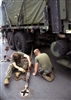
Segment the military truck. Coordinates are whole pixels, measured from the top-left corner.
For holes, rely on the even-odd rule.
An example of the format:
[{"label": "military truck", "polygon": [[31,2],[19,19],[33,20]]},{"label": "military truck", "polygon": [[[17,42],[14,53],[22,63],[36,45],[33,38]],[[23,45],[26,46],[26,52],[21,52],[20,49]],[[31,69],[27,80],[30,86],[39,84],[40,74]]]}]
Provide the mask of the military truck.
[{"label": "military truck", "polygon": [[57,62],[67,67],[71,68],[70,56],[71,54],[71,45],[70,47],[71,39],[71,16],[70,12],[71,8],[71,0],[3,0],[2,3],[2,9],[3,23],[2,28],[5,33],[6,31],[7,38],[9,43],[10,40],[10,47],[11,49],[15,49],[27,53],[31,50],[32,45],[50,45],[50,49],[51,49],[53,55],[60,58]]}]

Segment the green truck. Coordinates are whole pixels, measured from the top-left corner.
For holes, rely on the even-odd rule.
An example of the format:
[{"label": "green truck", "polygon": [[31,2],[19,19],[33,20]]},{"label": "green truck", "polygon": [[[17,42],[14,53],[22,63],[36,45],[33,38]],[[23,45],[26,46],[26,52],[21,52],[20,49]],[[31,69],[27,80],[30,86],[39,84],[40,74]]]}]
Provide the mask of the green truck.
[{"label": "green truck", "polygon": [[6,34],[8,41],[9,43],[10,41],[10,48],[13,49],[14,49],[27,53],[31,50],[33,44],[34,45],[50,45],[50,49],[51,49],[53,55],[60,58],[57,62],[67,67],[71,68],[71,63],[70,59],[71,53],[71,45],[70,47],[71,41],[71,12],[70,14],[71,6],[71,0],[3,0],[1,8],[2,8],[2,12],[3,22],[2,29]]}]

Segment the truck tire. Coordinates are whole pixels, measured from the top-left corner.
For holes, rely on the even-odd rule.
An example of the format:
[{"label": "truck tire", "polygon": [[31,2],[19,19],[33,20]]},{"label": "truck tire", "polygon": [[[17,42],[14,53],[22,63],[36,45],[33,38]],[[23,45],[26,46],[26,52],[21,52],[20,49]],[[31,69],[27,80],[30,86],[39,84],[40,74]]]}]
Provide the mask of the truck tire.
[{"label": "truck tire", "polygon": [[52,48],[50,48],[53,55],[57,57],[62,57],[60,56],[66,55],[66,54],[69,50],[68,44],[68,40],[60,40],[52,42],[51,47]]},{"label": "truck tire", "polygon": [[26,43],[26,34],[25,34],[21,32],[17,32],[15,35],[15,46],[17,51],[20,51],[26,53],[30,53],[31,49],[31,47],[32,47],[30,43]]},{"label": "truck tire", "polygon": [[12,32],[8,32],[7,37],[8,43],[11,49],[14,50],[15,49],[14,36],[13,34],[12,36]]}]

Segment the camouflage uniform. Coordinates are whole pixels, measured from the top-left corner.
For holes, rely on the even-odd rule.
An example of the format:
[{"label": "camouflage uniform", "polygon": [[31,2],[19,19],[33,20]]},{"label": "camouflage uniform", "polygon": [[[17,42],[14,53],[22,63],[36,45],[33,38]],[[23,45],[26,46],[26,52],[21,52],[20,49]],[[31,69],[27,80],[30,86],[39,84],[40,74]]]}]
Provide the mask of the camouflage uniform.
[{"label": "camouflage uniform", "polygon": [[5,78],[10,78],[13,71],[15,69],[12,64],[14,62],[16,62],[16,65],[23,68],[23,69],[27,70],[28,66],[28,60],[27,62],[23,61],[22,57],[24,57],[24,53],[20,52],[17,52],[19,56],[19,57],[16,61],[13,56],[12,54],[11,57],[11,63],[8,67],[7,71],[6,72]]}]

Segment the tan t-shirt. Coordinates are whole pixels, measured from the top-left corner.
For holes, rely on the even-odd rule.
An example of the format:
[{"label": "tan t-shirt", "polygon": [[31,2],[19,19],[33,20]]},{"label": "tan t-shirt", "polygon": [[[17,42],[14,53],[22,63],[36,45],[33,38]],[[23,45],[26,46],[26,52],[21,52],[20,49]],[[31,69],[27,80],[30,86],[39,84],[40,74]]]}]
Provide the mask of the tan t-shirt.
[{"label": "tan t-shirt", "polygon": [[44,70],[52,71],[52,64],[49,57],[46,53],[40,53],[39,55],[35,57],[35,62],[38,62],[39,64],[42,68]]}]

